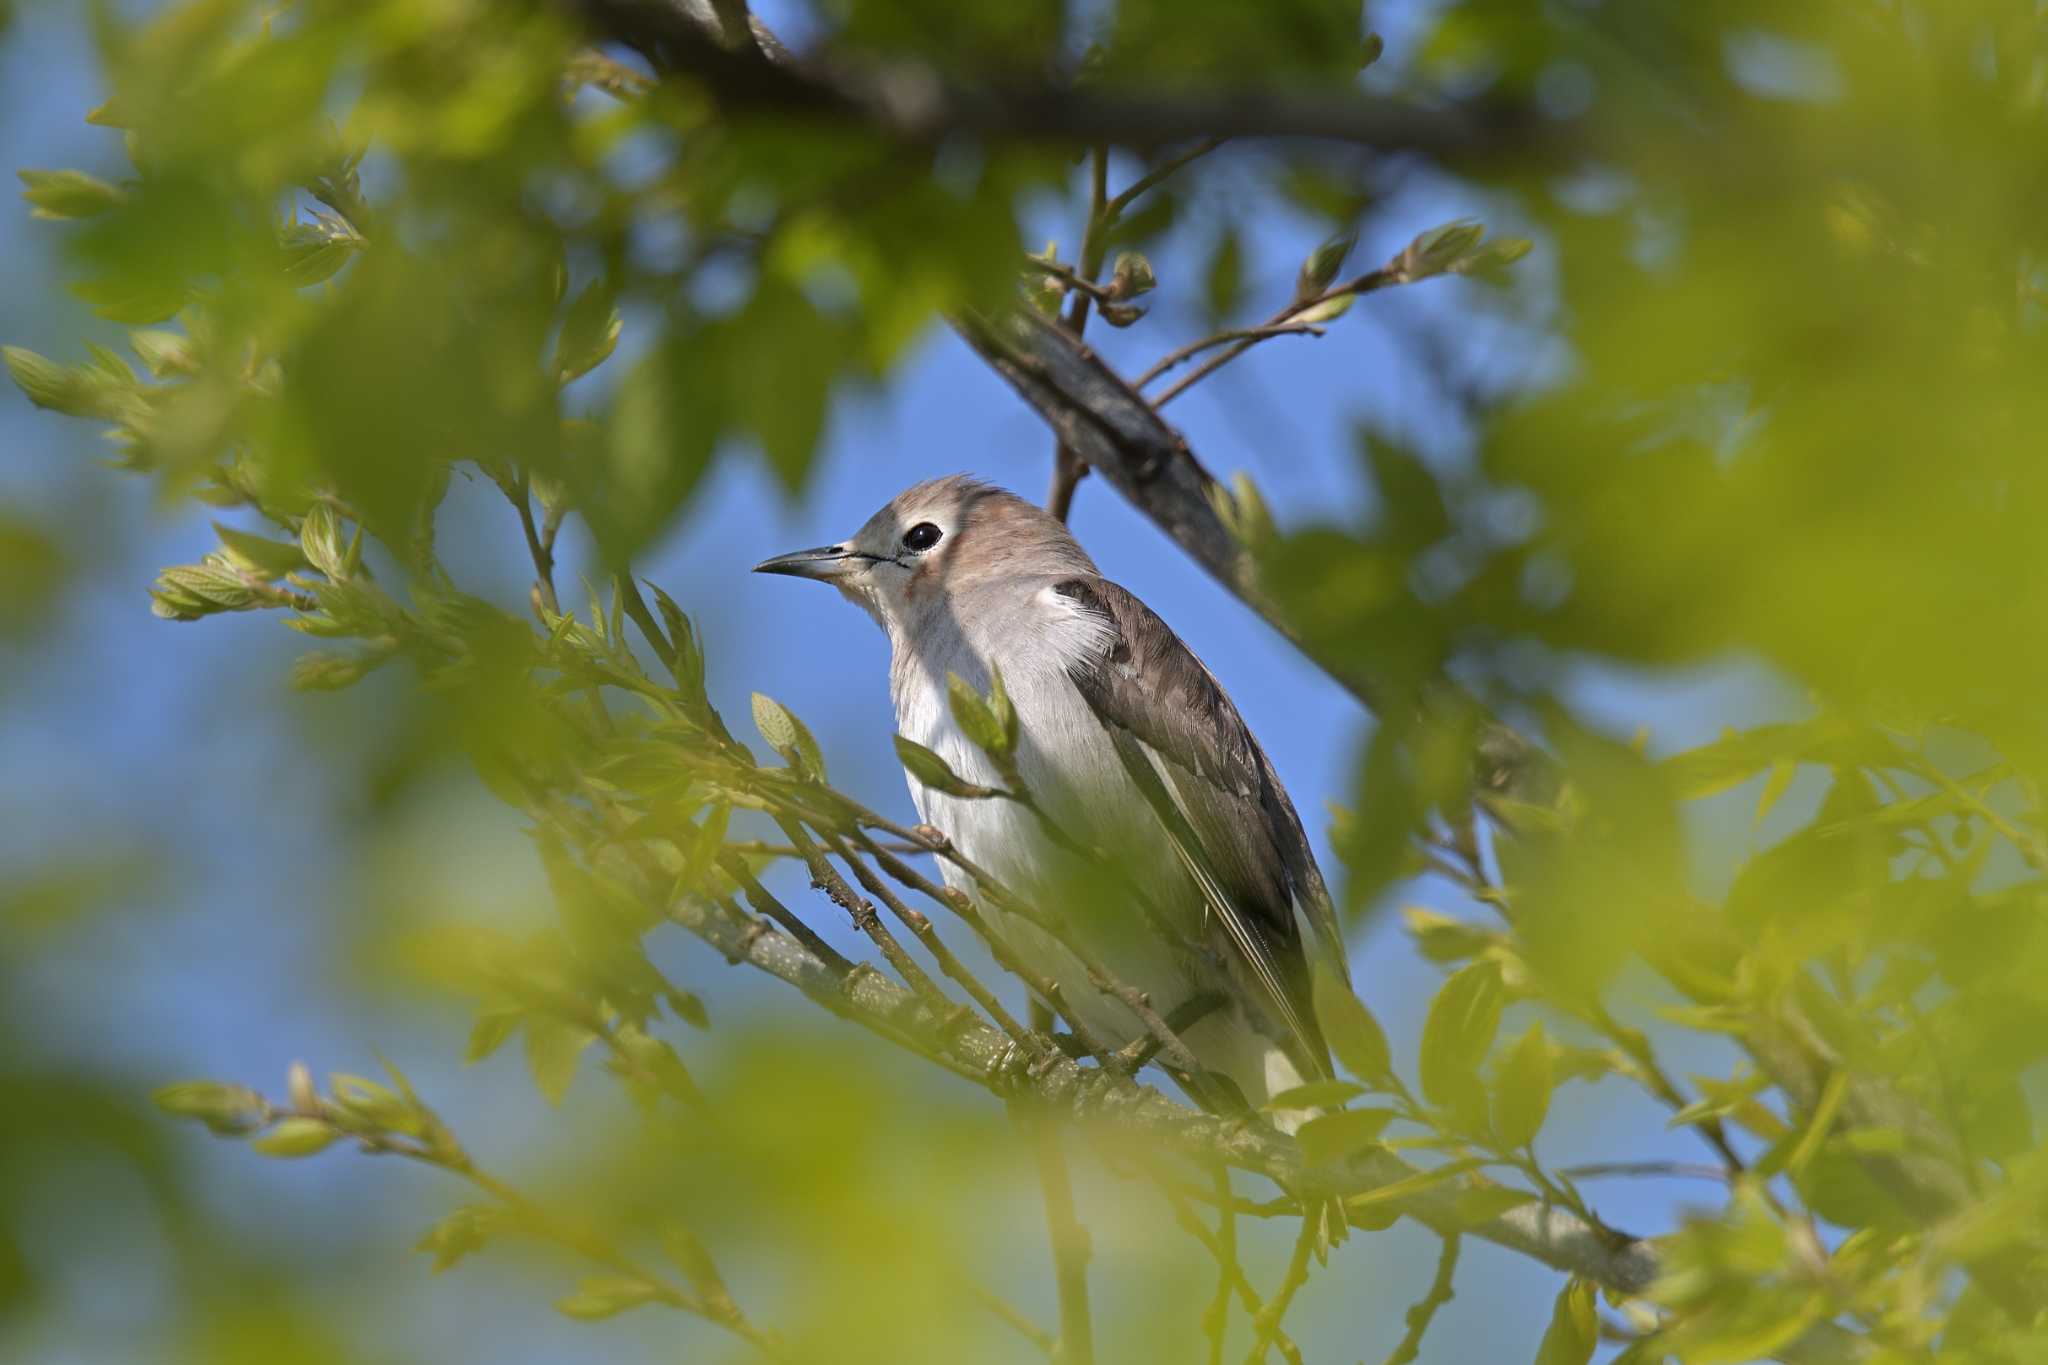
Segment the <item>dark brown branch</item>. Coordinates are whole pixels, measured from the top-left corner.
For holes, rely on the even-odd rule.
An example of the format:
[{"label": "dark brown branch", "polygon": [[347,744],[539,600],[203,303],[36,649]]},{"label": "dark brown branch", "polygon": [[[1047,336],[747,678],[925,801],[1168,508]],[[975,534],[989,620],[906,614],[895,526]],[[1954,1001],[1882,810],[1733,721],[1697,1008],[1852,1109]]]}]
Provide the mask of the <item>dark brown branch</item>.
[{"label": "dark brown branch", "polygon": [[1249,87],[1236,89],[1134,88],[1059,82],[1023,84],[997,79],[954,79],[916,58],[897,56],[882,60],[849,55],[817,60],[792,59],[756,21],[743,38],[731,31],[714,34],[682,5],[665,0],[558,0],[598,38],[633,46],[664,77],[684,79],[729,112],[757,112],[843,125],[851,121],[909,144],[928,147],[960,133],[1009,142],[1150,147],[1191,139],[1270,137],[1330,140],[1406,153],[1453,158],[1536,155],[1557,135],[1532,109],[1512,104],[1424,107],[1405,100],[1369,96],[1341,86],[1318,90]]},{"label": "dark brown branch", "polygon": [[[1107,233],[1115,218],[1108,195],[1107,182],[1109,151],[1107,144],[1097,144],[1091,155],[1090,203],[1077,276],[1090,287],[1075,292],[1059,325],[1078,340],[1084,333],[1090,314],[1090,306],[1106,252]],[[1069,519],[1072,501],[1079,484],[1088,472],[1088,464],[1063,440],[1055,440],[1054,469],[1046,503],[1047,512],[1062,523]]]}]

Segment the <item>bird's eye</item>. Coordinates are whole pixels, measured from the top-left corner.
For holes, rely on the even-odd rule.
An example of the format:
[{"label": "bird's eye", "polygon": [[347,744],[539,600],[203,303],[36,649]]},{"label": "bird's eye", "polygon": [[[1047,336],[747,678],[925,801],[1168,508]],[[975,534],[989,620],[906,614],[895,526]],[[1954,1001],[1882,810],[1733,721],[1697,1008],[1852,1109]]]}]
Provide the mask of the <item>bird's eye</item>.
[{"label": "bird's eye", "polygon": [[939,527],[929,522],[920,522],[909,529],[902,537],[902,545],[913,551],[922,551],[930,549],[941,539],[942,533]]}]

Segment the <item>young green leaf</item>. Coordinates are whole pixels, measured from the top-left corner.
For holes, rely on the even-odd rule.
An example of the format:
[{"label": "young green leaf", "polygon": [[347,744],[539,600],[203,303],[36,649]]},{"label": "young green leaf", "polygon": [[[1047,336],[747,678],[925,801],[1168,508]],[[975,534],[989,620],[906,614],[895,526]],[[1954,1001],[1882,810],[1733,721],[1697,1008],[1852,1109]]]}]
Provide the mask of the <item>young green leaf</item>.
[{"label": "young green leaf", "polygon": [[685,1225],[673,1221],[663,1225],[660,1232],[661,1244],[666,1254],[693,1287],[706,1296],[717,1296],[725,1293],[726,1289],[712,1258],[692,1231]]},{"label": "young green leaf", "polygon": [[622,319],[615,306],[615,291],[607,280],[597,280],[587,287],[570,307],[557,340],[553,363],[558,382],[565,384],[597,368],[614,352],[622,331]]},{"label": "young green leaf", "polygon": [[548,1015],[535,1014],[527,1017],[525,1029],[525,1051],[529,1069],[537,1088],[551,1105],[559,1105],[574,1077],[582,1050],[594,1037],[588,1030]]},{"label": "young green leaf", "polygon": [[1502,1061],[1493,1098],[1493,1119],[1495,1132],[1505,1149],[1522,1149],[1534,1139],[1544,1122],[1554,1082],[1552,1048],[1540,1021],[1532,1024]]},{"label": "young green leaf", "polygon": [[1389,1109],[1358,1109],[1325,1114],[1303,1124],[1296,1134],[1305,1161],[1313,1167],[1338,1162],[1374,1143],[1394,1115]]},{"label": "young green leaf", "polygon": [[976,746],[993,757],[1002,757],[1010,752],[1012,738],[1011,729],[998,716],[991,703],[956,673],[949,672],[947,679],[948,696],[952,715],[961,729]]},{"label": "young green leaf", "polygon": [[1365,1087],[1346,1080],[1325,1079],[1294,1086],[1272,1095],[1261,1108],[1267,1112],[1341,1107],[1345,1103],[1366,1093]]},{"label": "young green leaf", "polygon": [[492,1055],[518,1027],[523,1015],[515,1010],[491,1010],[479,1014],[472,1027],[463,1058],[465,1064],[474,1064]]},{"label": "young green leaf", "polygon": [[304,568],[307,562],[300,544],[275,541],[214,522],[213,526],[230,558],[248,571],[269,580]]},{"label": "young green leaf", "polygon": [[151,1098],[158,1108],[173,1116],[201,1121],[217,1135],[230,1136],[250,1131],[261,1122],[262,1108],[258,1095],[244,1087],[211,1081],[190,1081],[166,1085],[153,1092]]},{"label": "young green leaf", "polygon": [[492,1207],[471,1205],[459,1208],[436,1222],[416,1244],[414,1250],[431,1254],[435,1260],[430,1273],[437,1274],[452,1267],[469,1254],[483,1247],[490,1238],[510,1229],[511,1221],[503,1211]]},{"label": "young green leaf", "polygon": [[1312,978],[1312,1001],[1317,1021],[1332,1052],[1350,1073],[1364,1081],[1379,1081],[1391,1075],[1391,1055],[1385,1035],[1374,1016],[1331,966],[1318,962]]},{"label": "young green leaf", "polygon": [[22,196],[31,206],[33,218],[63,220],[88,218],[110,211],[126,202],[126,194],[118,187],[90,174],[76,170],[45,171],[24,169],[17,173],[26,186]]},{"label": "young green leaf", "polygon": [[752,698],[753,718],[762,737],[790,766],[801,778],[823,782],[826,772],[821,750],[815,738],[799,718],[780,703],[757,691]]},{"label": "young green leaf", "polygon": [[898,733],[894,738],[894,745],[900,762],[914,780],[932,790],[963,799],[981,799],[1003,795],[999,790],[969,783],[957,776],[938,753]]},{"label": "young green leaf", "polygon": [[291,1117],[281,1121],[267,1133],[250,1141],[249,1148],[263,1155],[284,1159],[298,1158],[315,1154],[323,1150],[340,1137],[340,1131],[322,1120],[308,1117]]},{"label": "young green leaf", "polygon": [[1326,239],[1305,259],[1298,273],[1293,301],[1298,304],[1318,297],[1334,283],[1357,240],[1358,232],[1354,229]]},{"label": "young green leaf", "polygon": [[1556,1297],[1551,1320],[1539,1346],[1534,1365],[1588,1365],[1597,1343],[1598,1329],[1594,1288],[1591,1282],[1574,1277]]},{"label": "young green leaf", "polygon": [[1471,964],[1451,976],[1433,1001],[1425,1022],[1419,1057],[1420,1078],[1425,1095],[1433,1103],[1466,1113],[1484,1114],[1484,1097],[1476,1074],[1496,1035],[1503,1005],[1502,984],[1498,966],[1490,961]]},{"label": "young green leaf", "polygon": [[580,1321],[601,1320],[652,1301],[657,1297],[657,1289],[646,1281],[621,1277],[613,1277],[582,1280],[577,1292],[557,1301],[555,1308],[564,1315]]}]

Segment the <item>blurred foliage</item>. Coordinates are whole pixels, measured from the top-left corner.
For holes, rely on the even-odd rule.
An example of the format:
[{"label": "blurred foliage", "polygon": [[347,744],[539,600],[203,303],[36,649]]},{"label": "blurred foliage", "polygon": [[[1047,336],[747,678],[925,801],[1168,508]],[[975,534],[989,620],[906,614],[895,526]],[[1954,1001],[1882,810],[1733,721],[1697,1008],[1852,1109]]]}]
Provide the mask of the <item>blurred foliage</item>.
[{"label": "blurred foliage", "polygon": [[[1443,167],[1516,203],[1555,266],[1558,355],[1499,394],[1455,351],[1438,366],[1475,423],[1470,451],[1424,454],[1360,431],[1376,505],[1366,522],[1277,529],[1248,479],[1223,500],[1277,610],[1324,661],[1375,679],[1386,706],[1336,834],[1354,913],[1423,871],[1472,910],[1407,912],[1419,957],[1448,971],[1413,1058],[1395,1056],[1365,1003],[1324,979],[1316,1009],[1349,1076],[1276,1106],[1324,1109],[1300,1134],[1311,1166],[1421,1153],[1424,1169],[1348,1198],[1354,1226],[1381,1228],[1428,1191],[1456,1190],[1440,1288],[1448,1296],[1456,1239],[1540,1200],[1623,1245],[1541,1137],[1560,1086],[1621,1077],[1702,1136],[1724,1197],[1657,1240],[1654,1284],[1602,1283],[1626,1360],[2031,1361],[2048,1348],[2048,1161],[2035,1116],[2048,1046],[2045,478],[2025,447],[2043,417],[2042,142],[2048,31],[2035,7],[1978,0],[1569,4],[1473,0],[1432,13],[1416,50],[1387,54],[1348,4],[988,6],[845,0],[809,14],[833,62],[1014,90],[1061,78],[1131,99],[1213,92],[1221,135],[1246,86],[1344,96],[1362,72],[1444,114],[1492,108],[1501,143]],[[648,1116],[588,1160],[632,1195],[568,1213],[489,1174],[404,1076],[290,1076],[279,1096],[209,1081],[160,1090],[159,1104],[281,1159],[347,1143],[434,1166],[475,1188],[421,1243],[437,1269],[507,1237],[555,1242],[590,1269],[556,1306],[580,1320],[665,1304],[780,1355],[903,1358],[903,1312],[929,1315],[931,1358],[957,1358],[995,1319],[953,1322],[966,1203],[868,1198],[876,1169],[925,1160],[898,1096],[861,1082],[861,1056],[823,1060],[771,1047],[710,1086],[672,1024],[706,1025],[702,1002],[651,962],[642,941],[671,920],[738,956],[798,918],[756,880],[771,860],[800,859],[926,1003],[945,993],[880,923],[898,831],[825,784],[827,754],[790,710],[761,696],[753,720],[786,767],[761,767],[709,703],[698,636],[678,600],[635,583],[632,558],[678,522],[722,452],[803,488],[840,390],[877,384],[942,317],[1018,304],[1155,329],[1132,298],[1176,292],[1219,328],[1204,368],[1280,338],[1245,334],[1253,222],[1294,208],[1334,227],[1266,332],[1328,328],[1367,293],[1440,275],[1497,275],[1528,248],[1467,223],[1402,225],[1407,251],[1347,282],[1348,231],[1404,170],[1316,147],[1232,146],[1260,189],[1201,209],[1206,270],[1162,283],[1142,252],[1190,215],[1209,163],[1134,133],[1111,140],[1160,176],[1111,201],[1069,183],[1093,149],[995,137],[936,143],[798,108],[724,108],[688,76],[658,81],[624,49],[590,49],[566,5],[186,0],[134,24],[94,10],[111,97],[91,118],[125,139],[132,175],[24,171],[27,211],[64,226],[74,295],[128,340],[67,361],[10,346],[6,366],[35,404],[108,426],[119,465],[230,520],[203,562],[165,569],[152,590],[160,617],[271,610],[316,640],[293,681],[323,691],[402,661],[494,793],[530,819],[558,914],[545,930],[447,929],[421,945],[429,970],[477,1003],[472,1060],[517,1038],[540,1092],[557,1104],[595,1054]],[[1802,690],[1802,712],[1673,757],[1601,732],[1568,705],[1577,663],[1687,664],[1759,659]],[[1262,1359],[1311,1263],[1306,1235],[1264,1306],[1233,1280],[1236,1232],[1174,1187],[1147,1227],[1193,1226],[1224,1272],[1199,1264],[1102,1335],[1122,1358],[1179,1358],[1236,1330]],[[530,619],[451,577],[434,536],[452,474],[503,492],[507,554],[534,566]],[[0,1145],[94,1131],[147,1175],[167,1169],[169,1137],[117,1098],[37,1083],[38,1106],[11,1109]],[[35,526],[0,521],[0,632],[24,633],[75,549]],[[99,892],[101,870],[53,868],[0,892],[6,970],[25,970],[34,930]],[[1568,781],[1540,798],[1473,779],[1489,715],[1534,736]],[[1535,1359],[1584,1365],[1604,1325],[1591,1270],[1563,1285]],[[1017,215],[1069,190],[1087,205],[1077,260],[1023,257]],[[860,1004],[858,968],[815,997],[950,1070],[968,1069],[955,1045]],[[603,592],[558,597],[557,538],[570,517],[591,530]],[[1658,1055],[1682,1034],[1725,1039],[1729,1066],[1677,1080]],[[34,1294],[35,1259],[0,1219],[0,1312]],[[1740,801],[1756,833],[1732,849],[1687,804]],[[954,699],[1003,753],[1006,698]],[[786,843],[741,837],[733,810],[767,816]],[[166,1178],[166,1216],[199,1218]]]}]

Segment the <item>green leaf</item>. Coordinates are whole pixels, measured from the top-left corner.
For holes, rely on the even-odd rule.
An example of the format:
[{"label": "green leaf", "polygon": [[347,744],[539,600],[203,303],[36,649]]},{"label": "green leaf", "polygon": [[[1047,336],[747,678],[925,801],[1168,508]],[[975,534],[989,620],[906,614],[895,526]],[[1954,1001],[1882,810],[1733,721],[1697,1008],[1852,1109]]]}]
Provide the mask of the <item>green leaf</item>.
[{"label": "green leaf", "polygon": [[1591,1282],[1574,1277],[1557,1296],[1549,1325],[1539,1346],[1534,1365],[1588,1365],[1599,1339],[1594,1287]]},{"label": "green leaf", "polygon": [[1533,1024],[1510,1051],[1501,1066],[1493,1099],[1494,1130],[1504,1148],[1517,1151],[1532,1142],[1545,1120],[1554,1083],[1552,1048],[1540,1021]]},{"label": "green leaf", "polygon": [[341,521],[331,506],[324,502],[315,502],[302,519],[300,532],[301,548],[306,560],[323,575],[338,582],[348,578],[348,549],[342,535]]},{"label": "green leaf", "polygon": [[169,1115],[201,1121],[217,1135],[232,1136],[253,1130],[263,1121],[260,1097],[247,1088],[214,1081],[188,1081],[163,1086],[152,1092],[152,1102]]},{"label": "green leaf", "polygon": [[1753,826],[1761,826],[1771,810],[1787,791],[1798,771],[1798,764],[1791,759],[1781,758],[1773,762],[1769,776],[1761,792],[1753,818]]},{"label": "green leaf", "polygon": [[1363,1081],[1380,1081],[1391,1075],[1391,1056],[1388,1042],[1377,1020],[1330,965],[1318,961],[1312,979],[1312,1001],[1316,1019],[1330,1049],[1347,1070]]},{"label": "green leaf", "polygon": [[652,1301],[657,1297],[657,1289],[646,1281],[621,1277],[582,1280],[577,1292],[558,1301],[555,1306],[565,1316],[582,1321],[602,1320]]},{"label": "green leaf", "polygon": [[191,339],[180,333],[162,330],[138,330],[130,333],[130,347],[153,376],[160,379],[176,375],[195,374],[199,369],[199,363],[193,351]]},{"label": "green leaf", "polygon": [[1460,219],[1418,235],[1395,261],[1395,270],[1403,282],[1415,282],[1452,270],[1458,262],[1479,246],[1486,229],[1476,220]]},{"label": "green leaf", "polygon": [[281,1121],[267,1133],[250,1141],[250,1148],[262,1155],[283,1159],[292,1159],[313,1155],[325,1149],[341,1136],[340,1130],[322,1120],[308,1117],[291,1117]]},{"label": "green leaf", "polygon": [[494,1053],[518,1027],[522,1017],[519,1011],[494,1010],[479,1014],[472,1027],[463,1057],[465,1065],[482,1061]]},{"label": "green leaf", "polygon": [[337,1073],[329,1076],[329,1088],[336,1105],[346,1117],[362,1127],[417,1136],[425,1129],[414,1105],[387,1087],[360,1076]]},{"label": "green leaf", "polygon": [[752,713],[757,728],[763,738],[802,778],[823,782],[827,776],[819,744],[800,719],[780,703],[757,691],[752,698]]},{"label": "green leaf", "polygon": [[1500,935],[1426,908],[1410,906],[1402,911],[1403,920],[1419,951],[1429,960],[1442,964],[1464,961],[1478,956],[1503,940]]},{"label": "green leaf", "polygon": [[483,1247],[489,1239],[510,1229],[511,1221],[503,1210],[487,1206],[467,1206],[457,1209],[435,1223],[415,1246],[415,1250],[431,1254],[435,1260],[430,1273],[438,1274],[452,1267],[469,1254]]},{"label": "green leaf", "polygon": [[1293,315],[1290,320],[1307,324],[1319,324],[1333,321],[1350,311],[1358,297],[1356,293],[1346,292],[1325,299]]},{"label": "green leaf", "polygon": [[1004,724],[989,701],[956,673],[948,672],[947,685],[951,713],[961,729],[976,746],[993,757],[1001,758],[1009,754],[1013,737],[1010,727]]},{"label": "green leaf", "polygon": [[1451,976],[1433,1001],[1425,1022],[1419,1055],[1419,1071],[1423,1091],[1431,1102],[1453,1110],[1468,1118],[1485,1113],[1484,1093],[1476,1076],[1497,1032],[1504,1000],[1499,966],[1489,961],[1467,966]]},{"label": "green leaf", "polygon": [[1353,229],[1326,239],[1305,259],[1298,273],[1293,301],[1298,304],[1318,297],[1334,283],[1357,240],[1357,230]]},{"label": "green leaf", "polygon": [[1020,720],[1005,684],[1000,668],[991,663],[991,689],[988,698],[989,707],[1003,739],[1002,753],[1006,756],[1014,753],[1020,734]]},{"label": "green leaf", "polygon": [[898,759],[912,778],[929,789],[963,799],[983,799],[1004,795],[999,790],[969,783],[957,776],[943,758],[932,750],[898,733],[893,740]]},{"label": "green leaf", "polygon": [[726,802],[719,802],[708,811],[702,823],[683,842],[683,863],[677,875],[673,893],[677,898],[703,890],[724,844],[730,820],[731,806]]},{"label": "green leaf", "polygon": [[1286,1089],[1271,1096],[1262,1107],[1266,1112],[1340,1107],[1352,1099],[1367,1093],[1365,1088],[1352,1082],[1335,1079],[1326,1079],[1306,1083]]},{"label": "green leaf", "polygon": [[622,318],[615,306],[616,291],[608,280],[599,280],[588,286],[570,307],[557,340],[553,363],[558,382],[567,383],[597,368],[615,351],[622,329]]},{"label": "green leaf", "polygon": [[125,203],[127,196],[120,188],[85,172],[74,170],[43,171],[25,169],[17,173],[26,186],[22,196],[31,206],[35,218],[53,220],[83,219],[111,211]]},{"label": "green leaf", "polygon": [[548,1015],[528,1015],[525,1027],[525,1054],[529,1069],[538,1090],[551,1105],[559,1105],[573,1080],[581,1053],[594,1037],[589,1030]]},{"label": "green leaf", "polygon": [[1347,1210],[1356,1213],[1410,1197],[1459,1177],[1486,1164],[1486,1158],[1472,1157],[1455,1160],[1438,1167],[1411,1175],[1364,1193],[1347,1197],[1344,1201]]},{"label": "green leaf", "polygon": [[300,544],[275,541],[214,522],[213,526],[229,556],[249,571],[269,580],[304,568],[307,562]]},{"label": "green leaf", "polygon": [[67,415],[116,420],[125,401],[133,403],[132,386],[114,382],[106,373],[93,368],[63,366],[31,351],[17,347],[0,347],[0,355],[15,383],[35,406]]},{"label": "green leaf", "polygon": [[291,687],[303,691],[337,691],[353,685],[388,659],[391,655],[384,653],[362,652],[347,654],[324,651],[313,651],[298,657],[293,663],[290,675]]},{"label": "green leaf", "polygon": [[1341,1161],[1375,1143],[1390,1120],[1395,1116],[1392,1111],[1380,1109],[1341,1110],[1320,1116],[1303,1124],[1296,1134],[1305,1161],[1312,1166],[1323,1166]]},{"label": "green leaf", "polygon": [[660,1240],[665,1253],[692,1286],[707,1296],[721,1296],[727,1291],[712,1258],[692,1231],[682,1223],[670,1221],[660,1229]]},{"label": "green leaf", "polygon": [[1502,280],[1508,268],[1528,255],[1533,248],[1533,242],[1526,238],[1503,237],[1486,243],[1466,253],[1449,267],[1450,272],[1490,280]]}]

